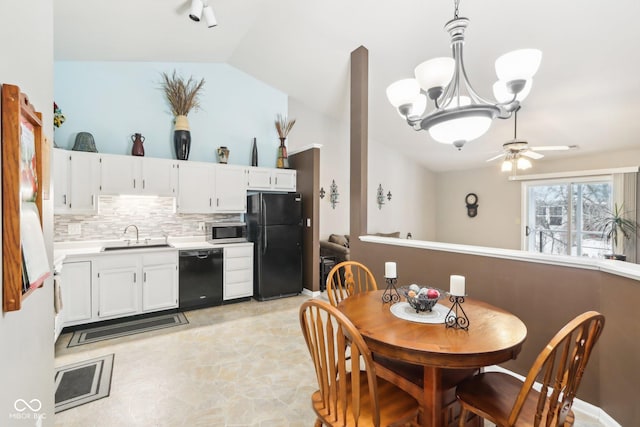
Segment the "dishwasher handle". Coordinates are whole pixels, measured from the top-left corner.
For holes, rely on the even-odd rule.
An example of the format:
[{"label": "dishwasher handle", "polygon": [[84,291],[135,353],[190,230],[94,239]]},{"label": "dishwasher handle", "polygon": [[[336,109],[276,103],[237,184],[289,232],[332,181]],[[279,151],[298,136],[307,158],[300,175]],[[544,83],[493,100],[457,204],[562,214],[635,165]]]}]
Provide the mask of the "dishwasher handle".
[{"label": "dishwasher handle", "polygon": [[185,250],[179,251],[179,257],[183,258],[184,257],[195,257],[201,259],[206,259],[212,256],[217,254],[221,254],[223,250],[220,248],[216,249],[211,249],[189,250]]}]

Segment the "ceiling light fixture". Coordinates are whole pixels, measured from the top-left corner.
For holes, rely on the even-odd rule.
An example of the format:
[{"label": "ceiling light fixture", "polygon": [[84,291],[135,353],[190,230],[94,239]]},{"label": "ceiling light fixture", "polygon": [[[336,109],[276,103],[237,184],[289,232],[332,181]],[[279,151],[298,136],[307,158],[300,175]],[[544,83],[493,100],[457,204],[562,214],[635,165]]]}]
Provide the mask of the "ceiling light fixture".
[{"label": "ceiling light fixture", "polygon": [[192,0],[191,5],[189,16],[192,20],[198,22],[200,21],[204,5],[202,1],[203,0]]},{"label": "ceiling light fixture", "polygon": [[217,26],[217,21],[212,8],[206,0],[192,0],[191,5],[189,16],[193,21],[199,22],[203,15],[207,25],[209,29],[210,28]]},{"label": "ceiling light fixture", "polygon": [[[454,0],[455,7],[454,18],[443,27],[450,35],[453,58],[445,57],[435,58],[419,64],[415,69],[415,78],[405,79],[394,82],[387,88],[386,93],[390,102],[415,130],[427,130],[433,139],[442,143],[452,144],[459,149],[467,142],[477,138],[487,132],[494,118],[509,118],[529,92],[532,84],[532,78],[541,63],[542,51],[535,49],[521,49],[504,54],[496,60],[495,67],[498,80],[493,88],[496,102],[489,101],[477,94],[470,84],[464,65],[463,58],[464,33],[470,21],[466,18],[458,16],[459,0]],[[434,102],[434,108],[427,112],[427,98]]]},{"label": "ceiling light fixture", "polygon": [[210,28],[217,26],[217,21],[214,14],[212,7],[208,5],[204,7],[204,12],[203,10],[205,20],[209,29]]}]

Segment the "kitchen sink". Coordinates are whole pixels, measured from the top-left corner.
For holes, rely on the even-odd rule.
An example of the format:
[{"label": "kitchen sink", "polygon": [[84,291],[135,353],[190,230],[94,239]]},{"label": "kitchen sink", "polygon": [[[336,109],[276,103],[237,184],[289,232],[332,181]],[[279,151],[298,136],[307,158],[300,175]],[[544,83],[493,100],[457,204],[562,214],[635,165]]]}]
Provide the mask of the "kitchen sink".
[{"label": "kitchen sink", "polygon": [[115,246],[107,246],[102,248],[102,251],[127,250],[138,249],[168,248],[173,248],[170,244],[165,243],[157,244],[146,244],[142,243],[140,244],[135,244]]},{"label": "kitchen sink", "polygon": [[145,249],[149,249],[172,248],[165,237],[160,238],[142,238],[138,240],[134,240],[124,239],[105,242],[101,250],[102,251],[119,251],[124,250]]}]

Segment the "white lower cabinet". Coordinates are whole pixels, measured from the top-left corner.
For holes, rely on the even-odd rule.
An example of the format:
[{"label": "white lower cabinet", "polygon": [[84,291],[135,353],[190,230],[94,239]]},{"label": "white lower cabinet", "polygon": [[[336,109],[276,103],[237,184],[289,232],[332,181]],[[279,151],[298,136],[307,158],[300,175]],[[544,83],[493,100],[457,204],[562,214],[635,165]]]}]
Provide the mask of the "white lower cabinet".
[{"label": "white lower cabinet", "polygon": [[63,264],[63,267],[60,273],[60,290],[62,302],[63,324],[67,326],[77,324],[84,323],[90,320],[92,316],[92,262],[88,260],[86,261],[68,262]]},{"label": "white lower cabinet", "polygon": [[142,303],[142,311],[147,312],[174,308],[178,306],[178,262],[177,253],[169,253],[165,254],[149,254],[143,256]]},{"label": "white lower cabinet", "polygon": [[135,315],[149,312],[178,308],[178,250],[160,251],[147,251],[135,250],[135,252],[101,254],[93,256],[89,259],[65,262],[61,270],[64,326],[70,326]]},{"label": "white lower cabinet", "polygon": [[228,300],[245,297],[251,297],[253,294],[253,243],[247,244],[236,244],[224,247],[223,300]]},{"label": "white lower cabinet", "polygon": [[110,318],[127,316],[136,314],[140,311],[139,306],[139,296],[140,292],[139,275],[139,266],[138,257],[123,255],[116,256],[105,256],[97,261],[97,310],[95,314],[100,320]]}]

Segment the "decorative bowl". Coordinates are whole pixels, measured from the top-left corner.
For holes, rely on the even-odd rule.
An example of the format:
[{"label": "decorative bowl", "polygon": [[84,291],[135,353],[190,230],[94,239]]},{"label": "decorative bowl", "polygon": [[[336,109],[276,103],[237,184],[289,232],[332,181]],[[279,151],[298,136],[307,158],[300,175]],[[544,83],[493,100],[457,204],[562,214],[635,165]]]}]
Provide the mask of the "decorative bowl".
[{"label": "decorative bowl", "polygon": [[[445,297],[445,292],[441,289],[430,287],[420,287],[414,284],[407,287],[399,287],[400,294],[404,296],[411,307],[416,310],[416,313],[428,311],[432,311],[432,309],[437,302]],[[428,297],[426,293],[430,290],[434,290],[438,292],[438,297]]]}]

